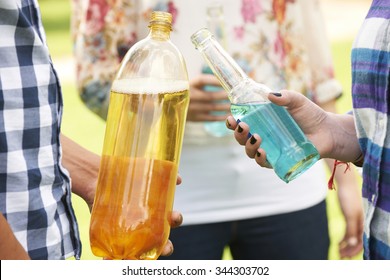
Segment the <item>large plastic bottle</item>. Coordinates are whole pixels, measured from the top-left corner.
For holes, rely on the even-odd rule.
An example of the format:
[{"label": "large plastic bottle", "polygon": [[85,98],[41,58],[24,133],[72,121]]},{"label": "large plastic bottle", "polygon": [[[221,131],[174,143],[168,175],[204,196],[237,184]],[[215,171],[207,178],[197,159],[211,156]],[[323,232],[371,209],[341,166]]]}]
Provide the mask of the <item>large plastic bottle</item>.
[{"label": "large plastic bottle", "polygon": [[172,15],[164,12],[153,12],[151,16],[148,36],[134,45],[125,56],[112,86],[100,169],[90,226],[90,239],[92,251],[95,255],[111,259],[158,259],[170,233],[170,221],[178,172],[178,167],[189,100],[189,85],[187,71],[183,57],[176,47],[171,43],[170,38]]},{"label": "large plastic bottle", "polygon": [[[224,12],[222,2],[213,2],[206,7],[206,12],[207,26],[209,30],[213,33],[217,40],[226,51],[227,43]],[[231,132],[226,126],[225,121],[208,121],[204,123],[204,127],[206,131],[209,134],[215,137],[223,137],[227,135],[231,134]],[[203,89],[211,94],[217,91],[224,90],[220,87],[208,85]],[[207,63],[202,68],[202,73],[210,74],[214,74]],[[211,114],[218,115],[223,115],[226,113],[216,111]]]},{"label": "large plastic bottle", "polygon": [[272,91],[268,87],[249,78],[232,58],[220,45],[209,30],[204,28],[195,33],[190,37],[195,46],[201,53],[220,82],[223,87],[228,93],[231,104],[231,111],[233,116],[239,121],[243,121],[249,125],[252,133],[257,133],[262,137],[262,141],[261,145],[267,153],[267,159],[276,173],[283,181],[288,182],[292,180],[309,168],[320,158],[317,150],[314,146],[306,137],[298,125],[284,107],[275,105],[269,101],[268,94]]}]

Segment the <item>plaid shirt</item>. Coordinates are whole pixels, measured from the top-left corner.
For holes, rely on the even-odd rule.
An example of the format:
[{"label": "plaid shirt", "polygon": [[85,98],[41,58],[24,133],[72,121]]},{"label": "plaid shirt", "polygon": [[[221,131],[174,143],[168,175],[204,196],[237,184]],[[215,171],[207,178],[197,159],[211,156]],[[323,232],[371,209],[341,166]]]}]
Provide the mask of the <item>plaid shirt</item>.
[{"label": "plaid shirt", "polygon": [[50,58],[42,25],[37,0],[0,0],[0,210],[8,221],[16,237],[28,252],[32,259],[62,259],[74,256],[79,259],[81,246],[76,219],[71,203],[70,179],[68,173],[61,165],[60,128],[62,109],[62,96],[59,82]]},{"label": "plaid shirt", "polygon": [[390,259],[390,124],[389,120],[390,76],[390,0],[374,0],[354,45],[352,52],[353,94],[354,114],[356,118],[357,128],[360,144],[365,155],[363,170],[363,200],[365,208],[364,245],[364,259]]}]

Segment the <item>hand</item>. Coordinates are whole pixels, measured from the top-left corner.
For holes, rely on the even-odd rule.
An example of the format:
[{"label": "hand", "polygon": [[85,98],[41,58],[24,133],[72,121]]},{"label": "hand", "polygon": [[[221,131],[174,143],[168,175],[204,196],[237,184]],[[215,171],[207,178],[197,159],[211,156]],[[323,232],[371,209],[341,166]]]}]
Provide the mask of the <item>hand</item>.
[{"label": "hand", "polygon": [[346,184],[340,185],[337,190],[340,206],[345,219],[346,224],[346,228],[345,233],[343,238],[339,244],[339,252],[341,258],[350,258],[355,256],[361,252],[363,248],[363,219],[363,209],[362,205],[361,196],[356,185],[357,184]]},{"label": "hand", "polygon": [[[182,224],[183,220],[182,214],[176,211],[173,211],[171,216],[170,225],[172,229],[179,227]],[[173,253],[174,249],[174,247],[171,241],[169,239],[162,250],[161,256],[169,256]]]},{"label": "hand", "polygon": [[[182,214],[176,211],[173,211],[171,215],[170,224],[171,228],[173,229],[178,227],[182,224],[183,220]],[[162,250],[161,256],[168,256],[172,254],[174,250],[174,248],[172,243],[169,239]],[[181,184],[182,180],[180,175],[178,175],[177,178],[177,185]],[[110,258],[105,257],[104,260],[110,260]]]},{"label": "hand", "polygon": [[[360,147],[357,140],[353,116],[349,115],[338,115],[327,112],[322,109],[303,95],[299,93],[291,91],[284,90],[280,93],[274,94],[269,94],[269,100],[275,104],[281,106],[285,106],[310,141],[314,144],[322,158],[332,158],[347,162],[355,160],[361,153]],[[238,125],[234,118],[229,116],[226,121],[228,128],[236,131],[234,135],[238,143],[245,146],[245,149],[248,156],[255,159],[258,164],[264,167],[270,167],[266,159],[266,152],[260,147],[261,143],[261,137],[255,134],[248,139],[249,131],[249,127],[243,121]]]},{"label": "hand", "polygon": [[[202,74],[190,81],[190,102],[188,110],[187,119],[189,121],[197,122],[212,121],[224,121],[229,114],[230,116],[230,103],[228,99],[227,94],[224,90],[212,92],[208,92],[203,89],[207,85],[220,87],[220,84],[218,80],[214,75],[208,74]],[[213,111],[220,111],[224,113],[220,115],[214,115],[210,113]],[[225,102],[217,102],[219,101],[227,101]]]},{"label": "hand", "polygon": [[[170,221],[170,225],[172,229],[179,227],[182,224],[183,220],[182,214],[176,211],[173,211],[171,217]],[[163,249],[161,256],[168,256],[172,254],[174,250],[174,248],[172,242],[169,240],[168,240]],[[177,185],[181,184],[182,180],[180,175],[178,175],[177,180]]]}]

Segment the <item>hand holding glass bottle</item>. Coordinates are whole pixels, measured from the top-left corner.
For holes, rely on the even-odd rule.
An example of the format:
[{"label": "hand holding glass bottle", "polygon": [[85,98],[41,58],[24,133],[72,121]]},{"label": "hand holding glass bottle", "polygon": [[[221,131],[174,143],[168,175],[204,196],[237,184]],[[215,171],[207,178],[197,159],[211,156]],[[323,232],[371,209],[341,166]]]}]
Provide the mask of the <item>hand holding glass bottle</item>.
[{"label": "hand holding glass bottle", "polygon": [[319,159],[319,154],[313,144],[309,141],[284,107],[275,105],[269,101],[268,94],[273,91],[262,84],[257,83],[248,77],[232,58],[224,50],[207,29],[202,29],[192,35],[191,39],[195,46],[201,53],[220,82],[223,87],[228,93],[229,98],[231,102],[231,112],[236,119],[247,123],[251,129],[251,133],[258,133],[262,138],[262,146],[268,153],[267,159],[279,177],[286,182],[291,181],[310,167]]}]

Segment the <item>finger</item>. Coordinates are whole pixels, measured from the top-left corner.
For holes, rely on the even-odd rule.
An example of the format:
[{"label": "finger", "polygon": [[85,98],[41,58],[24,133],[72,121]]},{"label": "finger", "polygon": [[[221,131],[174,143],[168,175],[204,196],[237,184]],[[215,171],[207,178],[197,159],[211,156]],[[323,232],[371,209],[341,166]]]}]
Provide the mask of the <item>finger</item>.
[{"label": "finger", "polygon": [[183,221],[183,217],[181,213],[176,211],[173,211],[171,215],[170,224],[171,228],[175,228],[179,227],[182,223]]},{"label": "finger", "polygon": [[281,106],[285,106],[288,109],[296,108],[300,108],[303,104],[307,103],[307,99],[304,95],[294,91],[288,90],[282,90],[279,92],[274,92],[270,93],[268,97],[270,101],[277,105]]},{"label": "finger", "polygon": [[230,105],[229,98],[228,100],[228,95],[221,87],[221,89],[217,91],[209,92],[206,91],[206,95],[205,99],[209,101],[209,102],[224,101]]},{"label": "finger", "polygon": [[230,113],[230,108],[231,106],[229,102],[226,102],[216,101],[215,100],[209,104],[208,108],[210,108],[210,111],[223,111],[227,113]]},{"label": "finger", "polygon": [[235,130],[237,126],[237,123],[233,116],[228,116],[226,119],[226,127],[231,130]]},{"label": "finger", "polygon": [[267,160],[266,153],[262,148],[258,148],[256,152],[255,159],[256,163],[265,168],[273,168]]},{"label": "finger", "polygon": [[203,113],[204,114],[209,114],[213,111],[224,112],[227,114],[230,114],[230,103],[207,102],[203,102],[197,101],[199,102],[194,102],[190,104],[190,108],[189,108],[192,112],[196,112],[199,114]]},{"label": "finger", "polygon": [[215,87],[221,87],[221,85],[219,81],[214,75],[210,74],[200,74],[193,78],[190,82],[190,86],[193,88],[202,89],[208,85]]},{"label": "finger", "polygon": [[161,256],[169,256],[173,253],[174,249],[172,242],[169,240],[168,240],[164,247],[162,251]]},{"label": "finger", "polygon": [[177,176],[177,179],[176,184],[179,185],[182,183],[182,179],[179,173]]},{"label": "finger", "polygon": [[256,154],[261,142],[260,136],[256,134],[253,134],[247,141],[245,147],[246,154],[251,158],[255,158]]},{"label": "finger", "polygon": [[239,144],[244,146],[246,143],[250,134],[248,125],[243,122],[240,122],[237,126],[235,130],[234,135],[235,138]]}]

